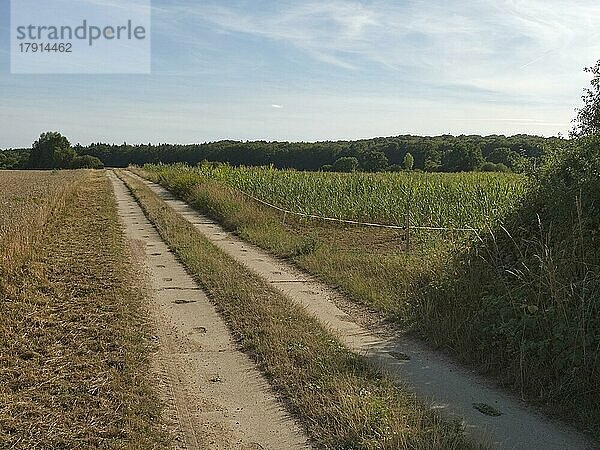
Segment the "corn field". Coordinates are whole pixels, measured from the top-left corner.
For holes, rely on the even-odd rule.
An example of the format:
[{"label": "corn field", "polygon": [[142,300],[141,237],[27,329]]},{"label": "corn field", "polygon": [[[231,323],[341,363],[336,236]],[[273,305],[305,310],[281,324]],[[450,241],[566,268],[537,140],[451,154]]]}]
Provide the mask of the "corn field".
[{"label": "corn field", "polygon": [[410,216],[410,226],[473,228],[481,228],[504,216],[523,196],[527,188],[527,177],[514,174],[472,173],[447,174],[437,173],[344,173],[304,172],[267,168],[233,167],[226,165],[205,164],[195,167],[180,165],[146,165],[145,169],[171,184],[198,184],[208,180],[219,182],[282,208],[295,212],[342,219],[402,226]]}]

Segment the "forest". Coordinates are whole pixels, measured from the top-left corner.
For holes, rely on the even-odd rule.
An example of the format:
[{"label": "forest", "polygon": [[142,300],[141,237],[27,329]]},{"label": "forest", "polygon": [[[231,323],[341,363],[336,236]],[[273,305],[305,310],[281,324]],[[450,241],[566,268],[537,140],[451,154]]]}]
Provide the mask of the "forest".
[{"label": "forest", "polygon": [[[553,148],[565,147],[569,141],[560,137],[545,138],[540,136],[522,135],[507,136],[497,135],[483,136],[473,135],[424,137],[409,135],[353,141],[294,142],[238,141],[227,140],[198,144],[146,144],[138,145],[93,143],[87,146],[78,144],[73,147],[78,156],[88,155],[99,159],[106,167],[126,167],[131,164],[140,165],[151,163],[179,163],[196,164],[202,161],[224,162],[236,166],[272,166],[276,168],[309,171],[330,171],[347,172],[357,170],[369,172],[415,170],[434,172],[467,172],[471,171],[516,172],[525,172],[536,167],[546,154]],[[9,149],[0,152],[0,169],[12,169],[29,168],[29,149]]]}]

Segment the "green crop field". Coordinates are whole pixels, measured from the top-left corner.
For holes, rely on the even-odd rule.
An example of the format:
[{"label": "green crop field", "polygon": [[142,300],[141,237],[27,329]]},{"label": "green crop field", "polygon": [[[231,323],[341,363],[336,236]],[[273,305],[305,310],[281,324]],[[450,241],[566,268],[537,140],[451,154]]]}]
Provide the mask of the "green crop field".
[{"label": "green crop field", "polygon": [[180,165],[150,165],[145,168],[172,183],[183,185],[199,183],[205,180],[214,180],[278,206],[296,212],[350,220],[366,221],[392,225],[404,225],[409,211],[411,226],[478,228],[484,227],[507,213],[523,196],[527,187],[527,177],[514,174],[468,173],[449,174],[435,173],[348,173],[304,172],[266,168],[231,167],[227,165],[215,166],[206,164],[195,167]]}]

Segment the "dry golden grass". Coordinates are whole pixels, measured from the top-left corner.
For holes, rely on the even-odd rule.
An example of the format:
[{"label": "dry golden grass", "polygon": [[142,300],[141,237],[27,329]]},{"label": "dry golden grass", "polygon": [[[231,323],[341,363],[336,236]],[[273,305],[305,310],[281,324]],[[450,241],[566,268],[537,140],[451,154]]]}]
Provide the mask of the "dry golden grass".
[{"label": "dry golden grass", "polygon": [[147,321],[143,313],[143,296],[134,288],[127,248],[118,219],[110,185],[103,172],[11,173],[2,178],[3,200],[2,247],[13,252],[7,257],[3,257],[0,278],[0,448],[48,449],[87,448],[162,448],[168,444],[159,419],[161,410],[148,378],[148,356],[151,350]]}]

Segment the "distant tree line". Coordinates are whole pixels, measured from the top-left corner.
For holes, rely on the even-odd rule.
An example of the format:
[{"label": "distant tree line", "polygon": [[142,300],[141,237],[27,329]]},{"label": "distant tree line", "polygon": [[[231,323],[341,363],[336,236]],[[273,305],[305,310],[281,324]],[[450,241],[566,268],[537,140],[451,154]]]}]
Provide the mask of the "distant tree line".
[{"label": "distant tree line", "polygon": [[193,165],[204,160],[229,163],[233,165],[257,166],[272,165],[278,168],[294,168],[299,170],[374,171],[416,169],[426,171],[441,171],[452,172],[482,170],[489,170],[522,172],[542,158],[549,146],[556,147],[564,142],[559,138],[545,138],[527,135],[505,136],[455,136],[421,137],[408,135],[395,137],[355,141],[332,141],[312,143],[271,142],[261,141],[246,142],[230,141],[185,145],[162,144],[158,145],[111,145],[98,143],[86,147],[76,146],[75,150],[81,155],[85,154],[97,157],[107,166],[123,167],[132,164],[185,162]]},{"label": "distant tree line", "polygon": [[[549,148],[564,145],[564,138],[548,138],[526,135],[505,136],[495,135],[485,137],[474,135],[424,137],[406,135],[394,137],[354,141],[329,141],[312,143],[302,142],[274,142],[260,141],[244,142],[228,140],[208,143],[183,145],[176,144],[140,145],[95,143],[88,146],[76,145],[72,148],[77,157],[87,156],[96,158],[108,167],[125,167],[132,164],[184,162],[194,164],[204,161],[224,162],[234,165],[256,166],[271,165],[278,168],[291,168],[310,171],[324,170],[345,172],[359,170],[374,172],[412,170],[453,172],[483,170],[488,171],[507,171],[522,172],[536,165]],[[25,167],[30,158],[23,155],[29,150],[9,150],[0,153],[0,168]]]}]

